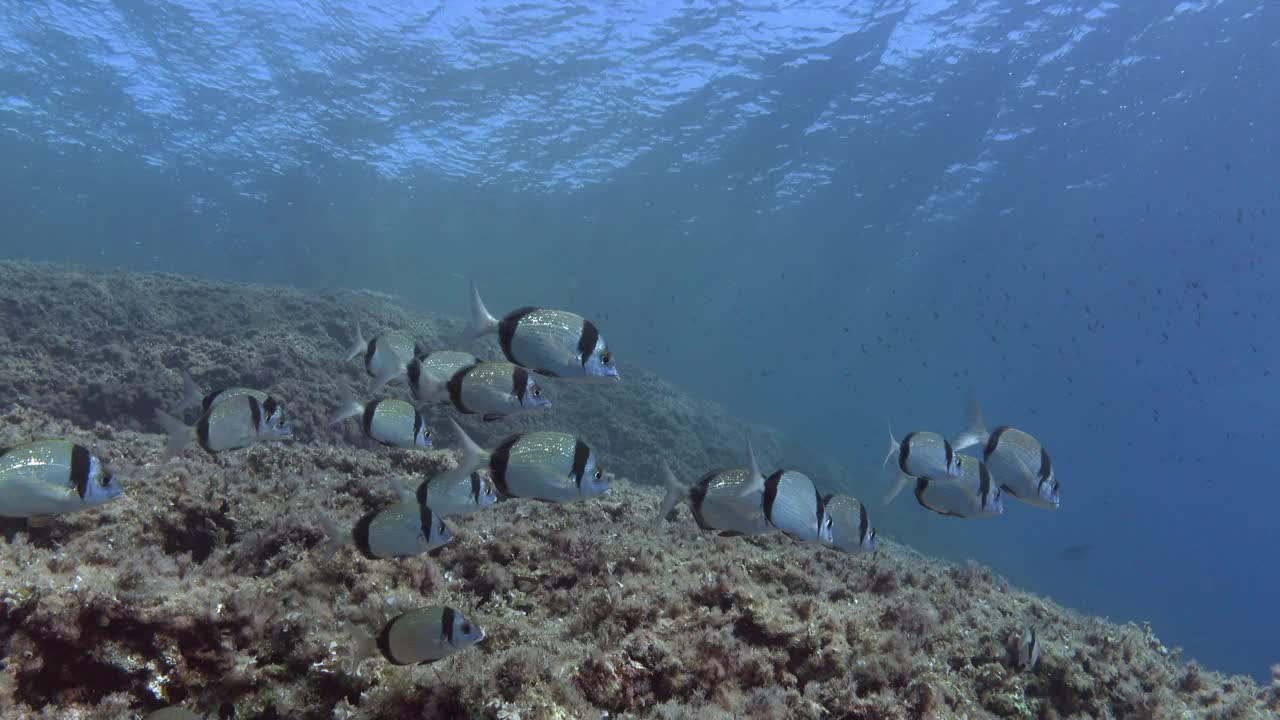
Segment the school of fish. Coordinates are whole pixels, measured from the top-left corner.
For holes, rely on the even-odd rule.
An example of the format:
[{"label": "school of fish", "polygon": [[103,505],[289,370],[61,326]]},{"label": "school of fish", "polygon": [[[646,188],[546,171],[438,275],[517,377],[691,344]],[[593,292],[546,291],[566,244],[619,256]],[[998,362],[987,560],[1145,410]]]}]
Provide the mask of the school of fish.
[{"label": "school of fish", "polygon": [[[443,406],[488,422],[551,406],[541,382],[619,383],[617,363],[599,328],[582,316],[562,310],[522,306],[499,319],[488,311],[473,283],[471,295],[472,321],[460,345],[496,333],[504,360],[485,360],[459,349],[428,349],[401,333],[386,332],[366,340],[358,323],[346,360],[361,358],[373,393],[402,384],[413,401],[384,396],[361,400],[345,389],[328,420],[335,425],[355,418],[363,434],[379,446],[430,449],[439,438],[422,416],[428,406]],[[370,560],[421,555],[450,543],[455,535],[446,518],[476,512],[517,497],[562,504],[609,494],[610,478],[586,437],[550,430],[515,433],[488,449],[480,446],[450,417],[450,432],[463,456],[457,466],[422,481],[416,489],[395,485],[399,500],[343,525],[324,515],[316,519],[329,539],[318,551],[326,557],[348,546]],[[1006,496],[1041,509],[1058,509],[1061,491],[1047,449],[1025,430],[1004,425],[988,430],[977,402],[971,400],[967,427],[952,439],[931,431],[910,432],[898,439],[891,429],[884,464],[894,463],[886,504],[911,484],[920,507],[955,519],[1001,516]],[[681,481],[665,463],[656,468],[664,490],[657,519],[672,520],[679,505],[687,505],[698,528],[726,536],[780,534],[855,555],[876,550],[876,531],[869,524],[867,505],[848,494],[825,493],[802,471],[786,468],[763,472],[748,438],[743,466],[710,468],[691,482]],[[49,522],[56,515],[99,507],[122,495],[122,484],[95,451],[65,440],[43,439],[0,450],[0,516],[25,518],[33,525]],[[282,400],[258,389],[231,386],[206,392],[184,372],[184,397],[171,414],[157,409],[156,420],[169,436],[161,460],[166,461],[193,444],[211,455],[293,437]],[[427,605],[392,618],[373,634],[350,627],[355,660],[376,653],[395,665],[434,663],[484,640],[485,632],[459,609]],[[1033,628],[1028,628],[1019,652],[1021,666],[1033,671],[1040,648]],[[190,407],[200,409],[193,426],[179,418]]]}]

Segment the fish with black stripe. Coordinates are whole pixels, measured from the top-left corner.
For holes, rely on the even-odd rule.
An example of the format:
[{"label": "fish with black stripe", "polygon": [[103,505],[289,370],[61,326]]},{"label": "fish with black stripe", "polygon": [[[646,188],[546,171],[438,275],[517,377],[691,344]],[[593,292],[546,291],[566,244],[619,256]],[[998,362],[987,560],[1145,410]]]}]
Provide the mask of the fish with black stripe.
[{"label": "fish with black stripe", "polygon": [[370,439],[385,446],[409,449],[432,447],[431,430],[426,424],[423,417],[411,403],[393,398],[381,398],[362,403],[356,400],[352,392],[344,386],[340,388],[342,395],[338,407],[329,417],[330,424],[338,424],[349,418],[359,416],[361,431]]},{"label": "fish with black stripe", "polygon": [[458,411],[464,414],[479,415],[486,423],[526,410],[550,407],[551,403],[545,396],[542,388],[535,380],[536,376],[525,368],[508,362],[480,362],[460,369],[444,383],[425,388],[420,375],[417,383],[413,380],[415,373],[410,369],[411,384],[415,387],[415,399],[425,403],[435,402],[443,396]]},{"label": "fish with black stripe", "polygon": [[831,519],[831,539],[827,542],[829,546],[847,553],[856,554],[874,551],[876,547],[875,536],[877,531],[870,527],[866,506],[851,496],[843,494],[832,494],[824,498],[825,511]]},{"label": "fish with black stripe", "polygon": [[998,426],[988,433],[978,403],[971,397],[967,429],[957,436],[953,444],[958,450],[978,445],[983,447],[983,459],[995,480],[1011,497],[1039,508],[1054,510],[1060,507],[1060,487],[1049,453],[1037,439],[1024,431],[1007,425]]},{"label": "fish with black stripe", "polygon": [[368,512],[357,520],[349,531],[342,529],[328,516],[320,514],[319,521],[328,538],[322,549],[322,554],[327,558],[343,546],[352,545],[366,558],[375,559],[415,556],[430,552],[451,542],[455,537],[439,514],[417,500],[414,494],[399,486],[400,501],[389,506]]},{"label": "fish with black stripe", "polygon": [[778,531],[764,513],[763,500],[766,480],[760,471],[749,439],[747,445],[748,467],[729,467],[712,469],[690,485],[682,484],[664,461],[661,465],[665,493],[658,512],[658,519],[667,519],[679,504],[688,502],[696,523],[702,530],[718,532],[722,535],[762,535]]},{"label": "fish with black stripe", "polygon": [[460,611],[448,606],[430,606],[409,611],[385,623],[376,638],[353,626],[348,627],[356,643],[355,657],[358,663],[377,651],[393,665],[426,665],[443,659],[483,641],[485,637],[484,630],[478,625],[469,621]]},{"label": "fish with black stripe", "polygon": [[938,479],[926,478],[917,478],[915,492],[916,499],[921,506],[940,514],[962,518],[994,517],[1003,514],[1004,508],[1001,488],[994,480],[985,463],[973,457],[957,454],[957,458],[962,474],[958,477],[944,476]]},{"label": "fish with black stripe", "polygon": [[807,542],[821,542],[829,544],[832,540],[832,519],[826,511],[824,499],[811,479],[799,471],[780,469],[766,477],[762,497],[762,505],[766,519],[775,527],[794,539]]},{"label": "fish with black stripe", "polygon": [[1019,668],[1025,671],[1035,672],[1041,652],[1038,634],[1034,627],[1026,627],[1019,647],[1018,660]]},{"label": "fish with black stripe", "polygon": [[199,407],[201,415],[205,415],[214,404],[239,396],[247,395],[254,397],[265,407],[274,408],[269,414],[268,421],[276,426],[284,422],[283,406],[268,393],[257,389],[237,386],[222,388],[206,393],[187,372],[183,370],[184,397],[177,408],[179,412],[191,407]]},{"label": "fish with black stripe", "polygon": [[458,473],[456,468],[438,474],[420,484],[416,493],[418,501],[425,505],[429,505],[442,515],[447,517],[469,514],[486,508],[498,502],[498,495],[487,470],[478,470],[468,473]]},{"label": "fish with black stripe", "polygon": [[480,469],[488,469],[494,486],[502,498],[526,498],[558,503],[609,494],[610,484],[597,460],[596,454],[584,440],[572,434],[544,431],[517,433],[506,438],[490,452],[477,445],[456,422],[450,420],[463,448],[463,460],[450,474],[455,477],[467,476]]},{"label": "fish with black stripe", "polygon": [[942,434],[925,431],[910,432],[900,440],[896,439],[890,425],[889,432],[889,445],[882,465],[888,463],[890,459],[896,459],[893,483],[884,500],[887,505],[908,485],[911,479],[923,477],[935,478],[945,476],[957,477],[960,473],[955,452],[950,442]]},{"label": "fish with black stripe", "polygon": [[372,387],[375,392],[384,386],[393,378],[402,374],[406,376],[411,394],[419,404],[433,401],[448,404],[448,397],[432,397],[439,385],[446,383],[455,373],[464,368],[481,362],[480,358],[470,353],[450,350],[434,350],[419,355],[411,360],[404,366],[385,371],[374,380]]},{"label": "fish with black stripe", "polygon": [[534,307],[523,307],[510,312],[501,321],[488,312],[474,283],[472,287],[472,318],[468,336],[472,339],[496,332],[502,352],[509,361],[543,375],[579,381],[616,381],[620,378],[612,352],[594,324],[579,315],[565,311]]},{"label": "fish with black stripe", "polygon": [[105,463],[82,445],[63,440],[42,440],[0,450],[0,516],[27,518],[38,524],[55,515],[89,509],[110,502],[122,494],[122,488]]},{"label": "fish with black stripe", "polygon": [[278,420],[276,415],[282,408],[272,397],[265,403],[252,395],[238,395],[222,401],[214,402],[192,428],[162,410],[156,409],[156,418],[169,436],[161,461],[167,461],[193,441],[210,454],[247,447],[266,441],[287,439],[293,436],[290,428]]},{"label": "fish with black stripe", "polygon": [[409,337],[397,332],[386,332],[367,340],[363,337],[360,322],[355,323],[355,338],[344,359],[348,361],[362,355],[366,373],[375,380],[375,388],[396,380],[408,363],[420,355],[425,353],[425,349]]}]

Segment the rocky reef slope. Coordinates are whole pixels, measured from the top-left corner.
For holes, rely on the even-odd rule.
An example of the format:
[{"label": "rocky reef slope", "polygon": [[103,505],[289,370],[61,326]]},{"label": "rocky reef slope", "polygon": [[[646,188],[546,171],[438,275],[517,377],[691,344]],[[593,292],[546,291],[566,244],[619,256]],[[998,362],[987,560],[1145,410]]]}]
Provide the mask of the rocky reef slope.
[{"label": "rocky reef slope", "polygon": [[[874,555],[854,557],[780,538],[722,538],[698,532],[684,509],[673,523],[655,520],[659,492],[647,484],[660,457],[688,473],[738,458],[744,428],[715,407],[689,399],[654,377],[624,366],[627,382],[612,388],[561,388],[553,414],[467,427],[483,441],[532,425],[580,430],[597,446],[616,479],[612,496],[560,506],[516,500],[456,521],[458,538],[429,557],[374,561],[347,549],[326,558],[318,514],[346,522],[394,500],[393,478],[412,483],[456,462],[451,449],[412,451],[367,447],[349,426],[340,432],[321,427],[340,381],[359,388],[363,373],[337,359],[357,317],[369,328],[400,327],[431,345],[456,334],[456,322],[411,311],[384,297],[358,292],[313,293],[157,276],[104,274],[25,264],[0,263],[0,447],[44,436],[72,438],[109,456],[127,494],[112,504],[29,529],[21,521],[0,521],[0,718],[130,718],[170,703],[221,718],[689,718],[1274,717],[1280,710],[1280,690],[1184,664],[1147,629],[1086,618],[1011,587],[979,565],[946,566],[888,542]],[[191,449],[165,465],[151,411],[178,398],[178,369],[188,369],[207,386],[235,383],[264,387],[287,399],[301,439],[212,457]],[[348,624],[374,632],[389,616],[439,602],[460,608],[488,631],[482,644],[430,667],[393,667],[376,656],[358,664]],[[1015,646],[1027,624],[1038,628],[1044,651],[1036,673],[1018,671]],[[810,455],[774,431],[756,428],[761,454],[781,462]]]}]

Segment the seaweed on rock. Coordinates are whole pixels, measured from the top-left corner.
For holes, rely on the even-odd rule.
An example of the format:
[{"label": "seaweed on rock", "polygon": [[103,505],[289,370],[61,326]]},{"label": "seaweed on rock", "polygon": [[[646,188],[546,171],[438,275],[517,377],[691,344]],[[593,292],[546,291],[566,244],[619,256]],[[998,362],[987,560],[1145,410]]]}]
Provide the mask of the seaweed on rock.
[{"label": "seaweed on rock", "polygon": [[[0,265],[14,283],[0,285],[0,301],[19,308],[0,320],[7,338],[1,367],[21,389],[0,412],[0,444],[41,436],[62,436],[108,451],[126,494],[117,501],[31,531],[6,520],[0,564],[0,715],[6,718],[128,718],[170,703],[238,720],[348,718],[639,718],[1192,717],[1274,717],[1280,710],[1280,679],[1270,688],[1184,663],[1145,628],[1087,618],[1004,584],[980,566],[957,567],[931,560],[887,540],[873,556],[851,556],[779,537],[723,538],[698,531],[683,507],[671,523],[655,522],[659,491],[628,479],[661,456],[691,467],[736,456],[737,428],[643,373],[628,374],[628,393],[608,401],[620,416],[605,427],[641,426],[679,404],[693,420],[661,426],[656,435],[617,433],[604,453],[617,477],[609,497],[563,505],[513,501],[453,521],[459,537],[430,556],[373,562],[349,550],[325,558],[317,514],[350,520],[397,497],[391,479],[412,480],[456,463],[454,451],[373,450],[319,426],[330,383],[359,381],[357,370],[333,360],[355,315],[409,328],[430,341],[449,335],[452,324],[426,321],[363,293],[308,294],[272,288],[273,305],[257,302],[266,290],[155,276],[106,276]],[[163,440],[146,422],[150,408],[171,395],[156,369],[189,367],[199,376],[277,386],[297,426],[313,428],[304,442],[268,445],[213,458],[193,450],[160,465]],[[376,656],[355,664],[348,624],[371,631],[400,611],[437,602],[466,609],[488,632],[484,643],[430,667],[393,667]],[[83,328],[67,303],[91,303],[115,328],[74,342],[114,342],[112,382],[124,384],[124,398],[82,398],[90,376],[109,377],[97,357],[59,376],[48,374]],[[1019,671],[1012,647],[1030,616],[1038,626],[1044,653],[1036,673]],[[593,416],[560,409],[555,421],[569,426]],[[138,313],[138,323],[126,326],[112,313]],[[666,448],[665,432],[685,433]],[[277,307],[270,316],[246,308]]]}]

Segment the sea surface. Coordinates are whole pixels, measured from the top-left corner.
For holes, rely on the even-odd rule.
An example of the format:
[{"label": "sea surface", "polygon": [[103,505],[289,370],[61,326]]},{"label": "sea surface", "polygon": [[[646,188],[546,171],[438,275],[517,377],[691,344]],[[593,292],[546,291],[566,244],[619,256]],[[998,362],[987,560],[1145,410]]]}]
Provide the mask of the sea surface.
[{"label": "sea surface", "polygon": [[894,1],[876,2],[28,2],[0,3],[0,256],[300,286],[370,288],[461,318],[474,279],[495,314],[528,304],[574,309],[600,324],[622,368],[646,367],[749,420],[777,426],[857,469],[851,477],[819,479],[877,504],[890,483],[882,463],[890,429],[960,432],[971,392],[991,423],[1028,429],[1051,451],[1064,498],[1057,512],[1011,502],[1003,518],[967,521],[928,514],[906,493],[875,515],[880,532],[934,555],[984,562],[1017,584],[1089,613],[1151,623],[1161,637],[1212,668],[1264,678],[1280,656],[1277,443],[1280,431],[1280,232],[1280,6],[1258,0],[1179,2]]}]

